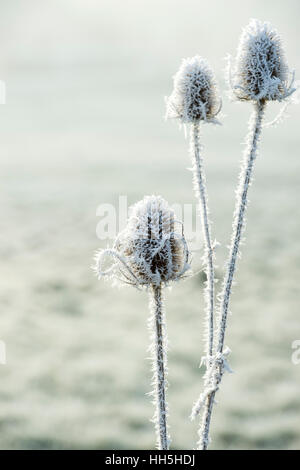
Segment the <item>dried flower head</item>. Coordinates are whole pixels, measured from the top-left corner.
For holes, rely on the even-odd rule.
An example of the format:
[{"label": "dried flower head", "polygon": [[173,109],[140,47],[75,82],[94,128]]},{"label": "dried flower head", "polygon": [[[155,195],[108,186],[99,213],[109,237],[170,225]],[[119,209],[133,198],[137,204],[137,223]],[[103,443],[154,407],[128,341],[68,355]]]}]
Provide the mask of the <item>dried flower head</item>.
[{"label": "dried flower head", "polygon": [[174,78],[174,88],[171,95],[166,101],[166,118],[175,118],[179,119],[184,123],[193,123],[201,121],[214,122],[214,118],[219,112],[221,108],[221,103],[216,82],[212,71],[207,61],[199,56],[191,58],[183,59],[180,67]]},{"label": "dried flower head", "polygon": [[230,82],[234,95],[240,100],[250,100],[257,101],[276,100],[281,101],[291,95],[295,90],[293,87],[294,77],[289,81],[289,77],[290,73],[286,61],[279,34],[268,22],[262,22],[258,20],[252,19],[248,25],[244,28],[241,36],[232,77],[230,77]]},{"label": "dried flower head", "polygon": [[[120,233],[115,242],[113,249],[101,250],[96,254],[96,272],[99,277],[108,275],[126,284],[134,285],[138,287],[142,286],[166,284],[170,281],[179,280],[189,268],[189,253],[182,229],[179,234],[175,229],[177,222],[173,211],[161,196],[147,196],[132,207],[126,228]],[[114,257],[116,261],[108,270],[103,271],[102,267],[104,259],[108,255]]]}]

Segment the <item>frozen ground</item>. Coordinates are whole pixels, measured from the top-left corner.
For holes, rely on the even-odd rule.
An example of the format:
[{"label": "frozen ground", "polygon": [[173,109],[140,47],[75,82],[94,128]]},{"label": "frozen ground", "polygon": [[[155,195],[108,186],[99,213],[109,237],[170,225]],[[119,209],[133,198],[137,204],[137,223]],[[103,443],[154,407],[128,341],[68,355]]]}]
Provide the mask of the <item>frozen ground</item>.
[{"label": "frozen ground", "polygon": [[[235,2],[205,2],[205,12],[200,1],[133,2],[69,0],[46,2],[0,1],[0,72],[7,85],[7,104],[0,107],[1,192],[0,271],[0,338],[7,344],[7,366],[0,366],[0,448],[50,449],[71,448],[153,448],[152,406],[145,394],[150,390],[147,320],[147,295],[130,289],[115,291],[108,284],[96,281],[90,268],[93,251],[106,244],[96,238],[96,208],[101,202],[116,203],[119,194],[127,194],[130,204],[150,192],[162,194],[170,203],[193,202],[186,141],[176,125],[164,122],[163,97],[171,91],[171,78],[182,57],[199,53],[208,57],[215,68],[223,91],[223,56],[235,49],[241,26],[252,16],[270,19],[284,34],[290,65],[299,69],[299,3],[295,1]],[[293,107],[288,120],[275,129],[265,129],[251,191],[247,235],[232,304],[232,314],[226,342],[232,350],[231,361],[235,374],[224,378],[212,425],[213,448],[300,448],[300,367],[291,363],[291,342],[300,338],[299,305],[299,173],[299,107]],[[202,386],[198,365],[202,354],[202,280],[195,276],[167,293],[167,312],[170,344],[169,363],[169,395],[172,444],[175,449],[195,447],[197,423],[189,422],[191,407]],[[218,276],[222,275],[230,228],[238,168],[250,107],[231,103],[224,97],[224,126],[203,128],[209,195],[215,235],[220,242]],[[272,117],[279,109],[274,104],[269,113]],[[199,255],[194,255],[195,268],[199,267]]]}]

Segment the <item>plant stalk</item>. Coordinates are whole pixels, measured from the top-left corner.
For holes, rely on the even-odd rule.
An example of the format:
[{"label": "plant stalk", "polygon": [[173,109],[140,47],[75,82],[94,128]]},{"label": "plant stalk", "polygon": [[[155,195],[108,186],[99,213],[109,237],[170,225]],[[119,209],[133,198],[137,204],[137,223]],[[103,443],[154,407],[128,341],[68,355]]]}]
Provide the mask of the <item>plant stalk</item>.
[{"label": "plant stalk", "polygon": [[191,143],[192,141],[191,150],[193,165],[193,177],[196,196],[199,202],[203,233],[204,243],[205,248],[204,255],[205,270],[207,278],[205,291],[206,307],[206,315],[207,323],[205,335],[206,335],[206,353],[207,357],[211,357],[213,353],[214,325],[214,257],[209,218],[206,185],[206,180],[203,167],[203,160],[200,151],[200,134],[199,123],[192,123]]},{"label": "plant stalk", "polygon": [[[248,142],[240,175],[240,180],[237,194],[236,205],[234,214],[233,229],[228,262],[222,289],[218,323],[217,344],[217,348],[216,352],[222,355],[224,347],[225,334],[227,322],[229,303],[239,250],[242,235],[245,224],[245,216],[247,205],[248,195],[248,191],[251,181],[254,163],[257,153],[257,146],[261,134],[263,117],[266,105],[264,101],[260,101],[254,104],[254,111],[250,119],[249,126],[249,133]],[[202,431],[200,435],[199,449],[206,450],[209,442],[209,431],[214,400],[217,389],[207,397],[207,399],[203,416]],[[223,363],[220,364],[218,374],[217,387],[221,380],[224,370]]]},{"label": "plant stalk", "polygon": [[153,316],[152,317],[152,327],[154,335],[154,342],[152,350],[153,367],[154,375],[154,395],[156,410],[154,419],[157,437],[157,446],[159,450],[168,450],[169,442],[167,428],[167,415],[166,392],[166,364],[167,360],[166,353],[166,345],[164,317],[162,293],[162,285],[157,286],[152,285],[150,294],[152,298],[151,300]]}]

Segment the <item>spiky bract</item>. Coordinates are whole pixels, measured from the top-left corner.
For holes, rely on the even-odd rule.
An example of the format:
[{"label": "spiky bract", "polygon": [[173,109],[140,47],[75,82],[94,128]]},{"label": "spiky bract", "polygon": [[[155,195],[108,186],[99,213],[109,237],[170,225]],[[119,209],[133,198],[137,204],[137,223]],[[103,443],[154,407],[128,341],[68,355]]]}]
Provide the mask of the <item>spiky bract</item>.
[{"label": "spiky bract", "polygon": [[279,34],[268,22],[262,22],[258,20],[252,19],[247,26],[243,29],[239,44],[231,79],[231,87],[236,98],[240,100],[262,101],[275,100],[282,101],[294,92],[293,83],[293,78],[289,84],[289,71]]},{"label": "spiky bract", "polygon": [[[189,268],[189,254],[182,228],[178,232],[176,229],[177,223],[174,212],[163,198],[159,196],[147,196],[132,207],[126,228],[120,233],[115,242],[113,250],[102,250],[96,254],[96,271],[99,277],[108,274],[122,282],[137,286],[144,286],[166,284],[182,277]],[[116,263],[108,270],[102,271],[102,263],[106,255],[114,256]]]},{"label": "spiky bract", "polygon": [[215,78],[211,68],[206,60],[200,56],[196,56],[191,58],[183,59],[180,67],[174,78],[174,87],[171,95],[166,101],[167,108],[166,113],[166,118],[176,118],[180,120],[184,123],[189,123],[202,121],[213,122],[221,107],[221,103]]}]

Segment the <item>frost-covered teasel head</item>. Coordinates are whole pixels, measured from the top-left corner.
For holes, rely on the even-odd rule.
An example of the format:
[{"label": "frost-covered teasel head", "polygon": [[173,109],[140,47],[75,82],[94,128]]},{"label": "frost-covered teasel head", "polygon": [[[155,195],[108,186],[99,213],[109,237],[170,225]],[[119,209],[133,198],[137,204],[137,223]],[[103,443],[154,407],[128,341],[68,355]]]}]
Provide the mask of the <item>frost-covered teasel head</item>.
[{"label": "frost-covered teasel head", "polygon": [[176,118],[180,120],[184,123],[193,123],[201,121],[214,122],[214,118],[219,112],[221,108],[221,101],[219,95],[218,89],[214,75],[207,61],[199,56],[191,58],[183,59],[180,67],[174,78],[174,87],[171,95],[166,99],[166,118]]},{"label": "frost-covered teasel head", "polygon": [[281,39],[277,31],[267,22],[262,22],[258,20],[252,19],[248,25],[243,29],[239,44],[236,58],[230,84],[235,97],[241,100],[263,101],[274,100],[282,101],[294,92],[293,81],[289,79],[290,74],[282,46]]},{"label": "frost-covered teasel head", "polygon": [[[178,223],[175,219],[175,214],[166,201],[161,196],[147,196],[132,207],[126,228],[117,236],[113,249],[102,250],[96,254],[96,272],[99,278],[108,275],[122,283],[133,285],[137,287],[164,284],[180,279],[189,268],[189,253],[181,225],[177,231]],[[115,262],[109,269],[103,270],[104,259],[108,256],[114,257]]]}]

